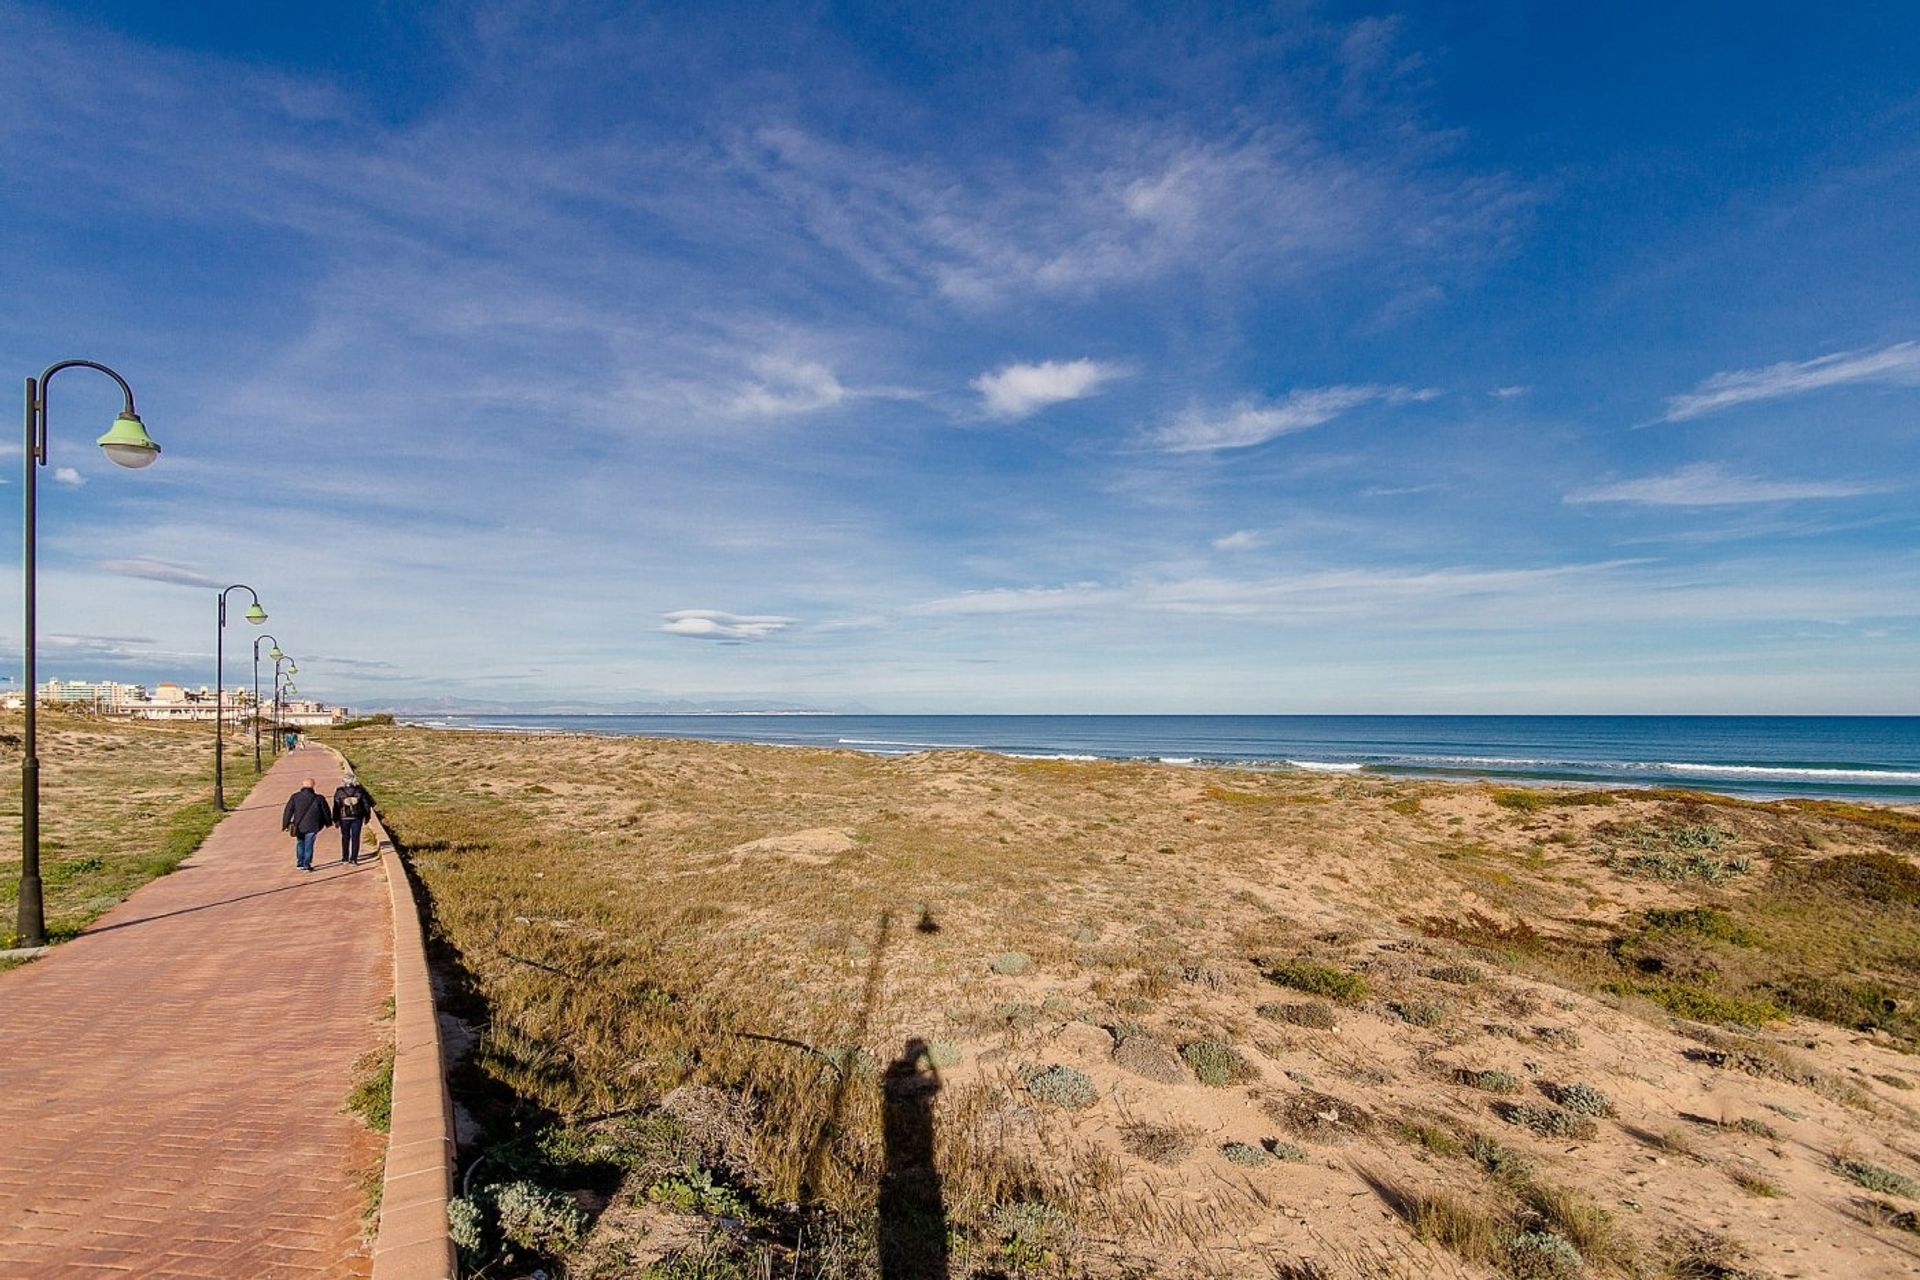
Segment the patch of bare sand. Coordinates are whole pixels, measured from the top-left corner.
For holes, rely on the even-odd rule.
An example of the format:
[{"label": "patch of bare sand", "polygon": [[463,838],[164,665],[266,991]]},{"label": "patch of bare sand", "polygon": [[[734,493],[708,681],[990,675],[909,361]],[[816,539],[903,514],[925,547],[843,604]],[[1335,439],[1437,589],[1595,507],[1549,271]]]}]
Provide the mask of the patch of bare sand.
[{"label": "patch of bare sand", "polygon": [[763,857],[777,857],[802,865],[823,865],[832,861],[835,856],[856,849],[858,842],[853,832],[847,829],[821,827],[771,835],[737,845],[728,851],[728,862]]}]

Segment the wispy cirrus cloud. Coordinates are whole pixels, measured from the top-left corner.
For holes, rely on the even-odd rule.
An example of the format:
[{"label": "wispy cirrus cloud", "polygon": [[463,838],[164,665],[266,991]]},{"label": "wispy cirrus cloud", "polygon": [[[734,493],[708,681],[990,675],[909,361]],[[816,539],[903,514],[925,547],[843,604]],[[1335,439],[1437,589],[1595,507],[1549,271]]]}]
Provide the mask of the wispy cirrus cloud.
[{"label": "wispy cirrus cloud", "polygon": [[217,580],[187,566],[170,561],[152,558],[127,558],[98,561],[98,567],[106,572],[121,576],[192,587],[218,589],[224,585]]},{"label": "wispy cirrus cloud", "polygon": [[1025,417],[1048,406],[1097,394],[1102,385],[1125,374],[1126,370],[1118,364],[1083,358],[1075,360],[1009,364],[974,379],[970,385],[981,394],[986,411],[993,416],[1009,418]]},{"label": "wispy cirrus cloud", "polygon": [[1716,373],[1689,392],[1669,398],[1662,421],[1673,422],[1695,418],[1733,406],[1800,394],[1830,387],[1861,382],[1920,383],[1920,342],[1906,341],[1877,349],[1840,352],[1798,362],[1783,362],[1757,368]]},{"label": "wispy cirrus cloud", "polygon": [[1377,385],[1337,385],[1295,390],[1276,403],[1245,399],[1224,411],[1192,410],[1154,432],[1151,438],[1156,446],[1173,453],[1242,448],[1258,445],[1284,435],[1316,427],[1363,406],[1376,404],[1401,405],[1437,399],[1439,390]]},{"label": "wispy cirrus cloud", "polygon": [[673,611],[663,615],[666,621],[659,629],[666,633],[696,639],[731,642],[764,639],[785,629],[795,623],[793,618],[775,615],[740,615],[718,610],[689,609]]},{"label": "wispy cirrus cloud", "polygon": [[729,403],[733,412],[745,415],[775,417],[812,412],[839,405],[853,394],[828,366],[818,362],[780,357],[766,357],[754,362],[756,378],[738,391]]},{"label": "wispy cirrus cloud", "polygon": [[1515,220],[1524,199],[1504,176],[1437,179],[1422,171],[1424,151],[1415,137],[1407,155],[1363,159],[1320,144],[1305,121],[1252,126],[1209,137],[1143,123],[1083,118],[1023,169],[955,170],[926,155],[906,158],[832,140],[792,124],[767,125],[735,141],[729,161],[790,211],[809,235],[882,284],[930,289],[949,300],[978,305],[1031,294],[1079,295],[1151,281],[1176,271],[1296,276],[1323,269],[1332,258],[1394,255],[1438,237],[1466,242]]},{"label": "wispy cirrus cloud", "polygon": [[[1711,614],[1728,618],[1842,621],[1862,617],[1914,617],[1919,611],[1905,599],[1890,599],[1886,583],[1826,578],[1763,561],[1729,561],[1704,571],[1696,567],[1636,558],[1510,567],[1459,566],[1334,568],[1263,577],[1136,577],[1117,581],[987,589],[925,601],[904,611],[907,615],[954,620],[1032,618],[1044,625],[1067,625],[1066,618],[1084,618],[1099,626],[1126,616],[1168,615],[1301,628],[1357,623],[1394,625],[1411,631],[1466,630],[1514,631],[1578,625],[1652,623]],[[1895,583],[1910,583],[1915,570],[1895,571]]]},{"label": "wispy cirrus cloud", "polygon": [[1570,504],[1622,503],[1677,507],[1707,507],[1824,499],[1842,499],[1887,491],[1885,486],[1852,481],[1776,480],[1733,474],[1717,463],[1695,463],[1665,473],[1585,488],[1569,493],[1564,500]]}]

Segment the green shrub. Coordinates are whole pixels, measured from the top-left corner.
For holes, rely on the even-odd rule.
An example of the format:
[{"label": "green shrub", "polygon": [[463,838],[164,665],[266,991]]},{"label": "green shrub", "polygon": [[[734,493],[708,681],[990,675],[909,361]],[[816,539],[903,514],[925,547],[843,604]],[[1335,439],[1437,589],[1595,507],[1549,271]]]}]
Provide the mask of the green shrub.
[{"label": "green shrub", "polygon": [[1680,1017],[1700,1022],[1741,1026],[1759,1026],[1781,1019],[1783,1011],[1767,999],[1723,993],[1685,982],[1634,982],[1626,980],[1615,980],[1602,984],[1602,990],[1610,994],[1645,999]]},{"label": "green shrub", "polygon": [[1326,1030],[1337,1029],[1338,1022],[1336,1010],[1325,1002],[1314,1001],[1294,1004],[1262,1004],[1257,1010],[1260,1016],[1306,1028]]},{"label": "green shrub", "polygon": [[1577,1082],[1569,1085],[1548,1085],[1544,1087],[1549,1096],[1562,1108],[1577,1115],[1600,1117],[1612,1116],[1615,1108],[1609,1097],[1601,1091],[1589,1085]]},{"label": "green shrub", "polygon": [[1304,959],[1296,959],[1267,970],[1265,976],[1276,984],[1346,1003],[1352,1003],[1367,997],[1368,986],[1364,977],[1344,969]]},{"label": "green shrub", "polygon": [[1690,908],[1650,909],[1644,913],[1643,927],[1647,932],[1690,935],[1740,946],[1755,946],[1761,941],[1760,936],[1752,930],[1738,924],[1728,912],[1717,908],[1699,906]]},{"label": "green shrub", "polygon": [[1477,967],[1469,964],[1452,964],[1437,967],[1428,971],[1428,976],[1434,980],[1456,985],[1474,985],[1484,980],[1484,972]]},{"label": "green shrub", "polygon": [[1025,973],[1031,968],[1032,962],[1030,957],[1024,953],[1013,951],[999,954],[991,963],[991,968],[994,973],[1006,976],[1015,976]]},{"label": "green shrub", "polygon": [[1263,1147],[1234,1140],[1221,1145],[1221,1154],[1228,1162],[1245,1167],[1261,1167],[1271,1162],[1273,1158]]},{"label": "green shrub", "polygon": [[1201,1084],[1213,1087],[1221,1087],[1258,1078],[1258,1071],[1231,1045],[1221,1041],[1198,1041],[1181,1046],[1181,1055]]},{"label": "green shrub", "polygon": [[1525,1155],[1484,1134],[1474,1134],[1468,1141],[1467,1154],[1489,1174],[1510,1181],[1523,1181],[1531,1174],[1532,1164]]},{"label": "green shrub", "polygon": [[1461,1154],[1462,1149],[1460,1142],[1448,1131],[1435,1125],[1417,1122],[1403,1122],[1395,1127],[1395,1133],[1407,1141],[1437,1155],[1449,1156]]},{"label": "green shrub", "polygon": [[1492,792],[1492,800],[1497,806],[1510,810],[1523,813],[1532,813],[1547,806],[1548,801],[1539,791],[1517,788],[1505,788]]},{"label": "green shrub", "polygon": [[1581,1140],[1591,1139],[1598,1132],[1591,1118],[1574,1114],[1556,1107],[1527,1103],[1500,1104],[1496,1111],[1503,1120],[1547,1137]]},{"label": "green shrub", "polygon": [[1264,1147],[1275,1159],[1284,1162],[1303,1162],[1309,1157],[1306,1149],[1290,1142],[1275,1139],[1267,1142]]},{"label": "green shrub", "polygon": [[1509,1270],[1516,1280],[1561,1280],[1579,1275],[1584,1269],[1584,1260],[1572,1244],[1561,1236],[1548,1231],[1530,1230],[1519,1233],[1509,1246],[1508,1257]]},{"label": "green shrub", "polygon": [[1440,1026],[1447,1018],[1447,1008],[1438,1002],[1426,1000],[1409,1000],[1390,1003],[1391,1010],[1404,1021],[1412,1025],[1429,1028]]},{"label": "green shrub", "polygon": [[997,1238],[1001,1256],[1019,1272],[1040,1265],[1050,1256],[1063,1252],[1073,1243],[1074,1235],[1070,1219],[1060,1209],[1040,1201],[1020,1201],[998,1205],[988,1213],[986,1222],[988,1233]]},{"label": "green shrub", "polygon": [[1499,1069],[1474,1070],[1470,1069],[1461,1069],[1455,1072],[1455,1078],[1459,1083],[1488,1092],[1500,1094],[1511,1094],[1518,1090],[1519,1082],[1512,1073]]},{"label": "green shrub", "polygon": [[447,1205],[449,1236],[471,1270],[484,1255],[486,1244],[486,1212],[476,1200],[462,1196],[451,1199]]},{"label": "green shrub", "polygon": [[690,1168],[656,1182],[647,1188],[646,1197],[650,1202],[679,1213],[744,1219],[750,1216],[750,1207],[733,1189],[715,1182],[706,1169]]},{"label": "green shrub", "polygon": [[504,1241],[521,1248],[544,1254],[559,1254],[571,1248],[584,1236],[588,1222],[587,1215],[572,1198],[560,1192],[525,1181],[515,1181],[486,1188],[486,1193],[492,1204],[495,1227]]},{"label": "green shrub", "polygon": [[1920,869],[1907,859],[1892,853],[1878,851],[1867,853],[1849,854],[1815,861],[1795,863],[1786,873],[1785,879],[1794,886],[1882,905],[1920,905]]},{"label": "green shrub", "polygon": [[1903,1010],[1907,993],[1884,983],[1872,981],[1848,981],[1802,973],[1773,986],[1773,995],[1787,1010],[1849,1029],[1868,1031],[1881,1029],[1908,1040],[1920,1035],[1920,1020]]},{"label": "green shrub", "polygon": [[1835,1159],[1835,1168],[1843,1176],[1865,1189],[1879,1193],[1896,1195],[1909,1199],[1920,1200],[1920,1181],[1862,1159],[1842,1157]]},{"label": "green shrub", "polygon": [[369,1128],[380,1133],[389,1132],[391,1122],[394,1058],[393,1050],[389,1048],[363,1056],[355,1067],[360,1076],[347,1096],[346,1105],[349,1110],[359,1115]]},{"label": "green shrub", "polygon": [[1091,1105],[1098,1099],[1098,1093],[1090,1077],[1078,1070],[1061,1064],[1055,1064],[1034,1070],[1027,1078],[1026,1085],[1030,1094],[1041,1101],[1070,1110],[1081,1110]]}]

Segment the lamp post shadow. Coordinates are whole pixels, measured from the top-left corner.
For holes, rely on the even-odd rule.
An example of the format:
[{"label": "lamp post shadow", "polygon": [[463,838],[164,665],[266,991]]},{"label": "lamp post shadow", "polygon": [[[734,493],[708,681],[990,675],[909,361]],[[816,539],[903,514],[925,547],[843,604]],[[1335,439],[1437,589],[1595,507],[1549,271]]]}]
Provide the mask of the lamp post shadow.
[{"label": "lamp post shadow", "polygon": [[883,1126],[884,1160],[877,1205],[878,1250],[882,1280],[949,1280],[948,1223],[935,1155],[934,1103],[942,1086],[937,1070],[931,1065],[925,1040],[909,1038],[900,1057],[888,1065],[883,1078]]}]

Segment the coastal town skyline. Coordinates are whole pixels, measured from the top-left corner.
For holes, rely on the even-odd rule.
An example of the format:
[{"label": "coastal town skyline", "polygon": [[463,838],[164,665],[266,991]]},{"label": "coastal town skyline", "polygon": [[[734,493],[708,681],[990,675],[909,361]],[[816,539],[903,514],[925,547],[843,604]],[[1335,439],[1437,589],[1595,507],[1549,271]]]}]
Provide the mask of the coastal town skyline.
[{"label": "coastal town skyline", "polygon": [[0,76],[16,87],[4,127],[1,351],[24,373],[75,355],[125,371],[166,457],[138,476],[110,474],[87,443],[114,410],[107,387],[62,386],[43,498],[43,664],[133,682],[211,668],[211,587],[253,581],[300,653],[314,695],[360,707],[666,702],[890,711],[1871,713],[1920,711],[1920,576],[1911,480],[1920,430],[1920,310],[1908,284],[1920,237],[1913,11],[1877,5],[1732,23],[1710,8],[1608,16],[1416,4],[1177,16],[1113,7],[1006,16],[964,11],[939,28],[720,10],[626,19],[589,7],[353,8],[350,20],[212,7],[192,14],[105,1],[0,5]]}]

